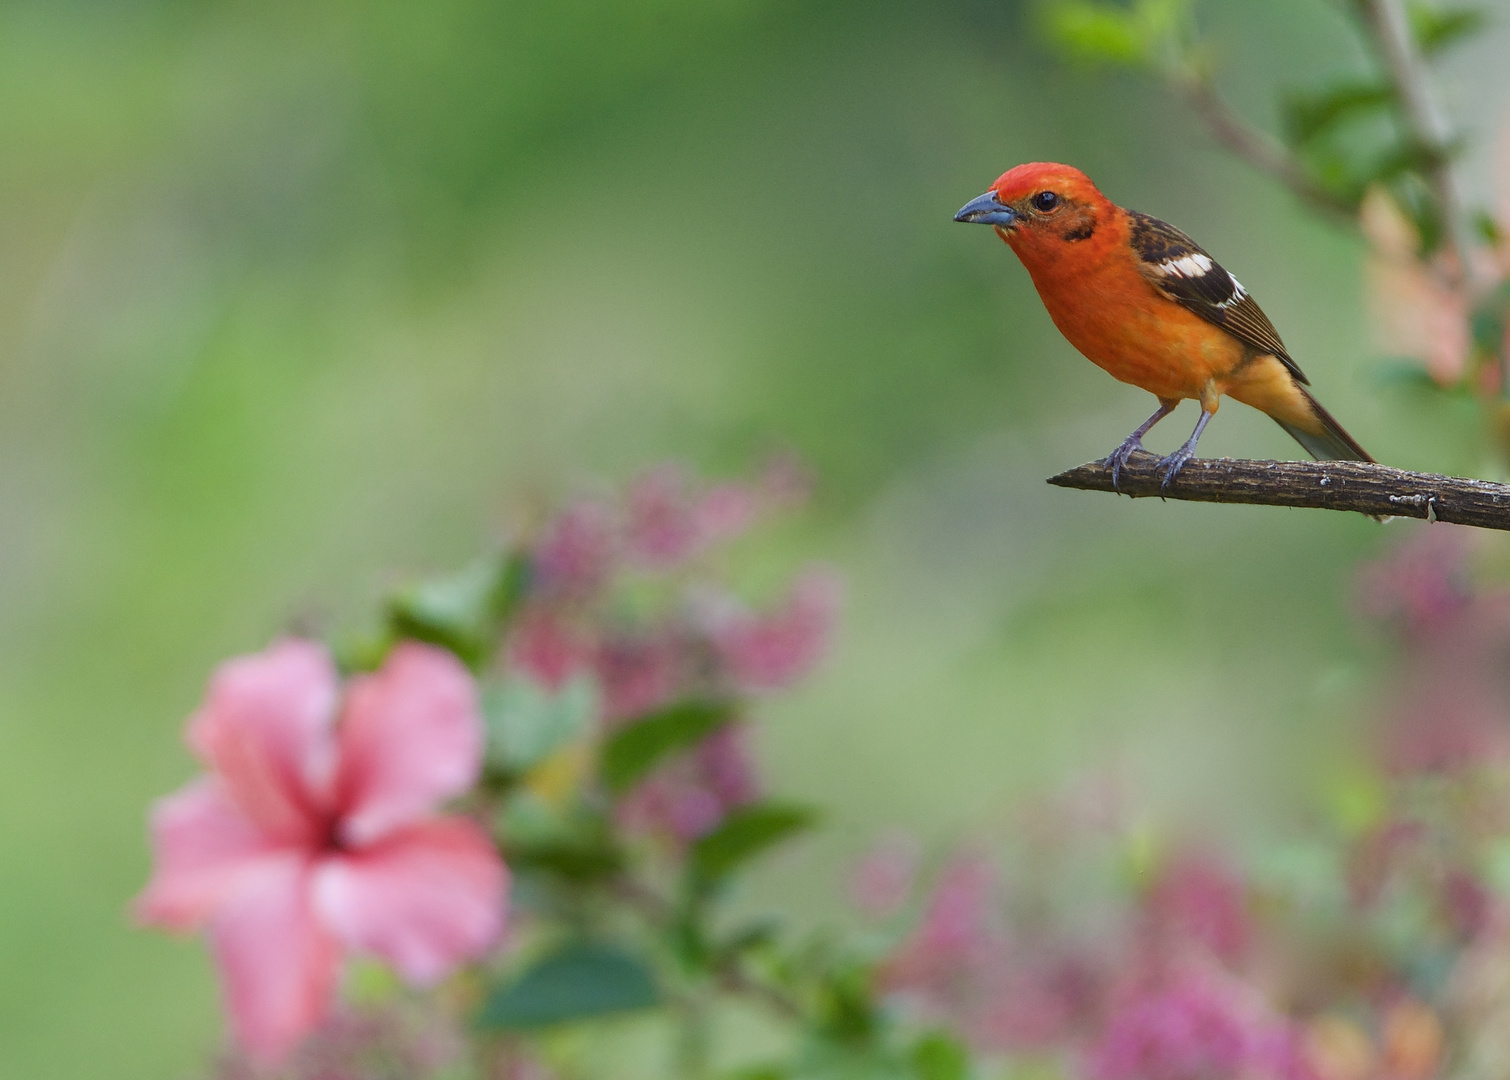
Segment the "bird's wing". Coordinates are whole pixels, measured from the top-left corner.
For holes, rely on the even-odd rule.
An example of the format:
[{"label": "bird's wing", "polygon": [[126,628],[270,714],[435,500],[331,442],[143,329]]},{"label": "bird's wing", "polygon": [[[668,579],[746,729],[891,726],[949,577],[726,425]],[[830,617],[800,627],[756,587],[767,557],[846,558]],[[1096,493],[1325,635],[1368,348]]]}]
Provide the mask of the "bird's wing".
[{"label": "bird's wing", "polygon": [[1300,383],[1310,382],[1289,354],[1269,319],[1234,276],[1229,273],[1187,235],[1161,220],[1131,211],[1130,243],[1139,259],[1139,271],[1161,294],[1235,337],[1258,354],[1273,355],[1285,365]]}]

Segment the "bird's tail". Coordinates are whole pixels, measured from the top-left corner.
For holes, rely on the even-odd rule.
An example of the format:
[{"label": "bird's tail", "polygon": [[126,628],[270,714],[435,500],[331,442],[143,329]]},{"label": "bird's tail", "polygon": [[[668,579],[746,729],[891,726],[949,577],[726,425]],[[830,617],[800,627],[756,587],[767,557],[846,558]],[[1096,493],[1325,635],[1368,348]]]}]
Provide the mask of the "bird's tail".
[{"label": "bird's tail", "polygon": [[1314,458],[1320,460],[1346,460],[1368,462],[1375,461],[1320,404],[1304,387],[1296,383],[1295,388],[1303,395],[1320,426],[1320,431],[1311,431],[1277,418],[1276,422],[1299,443]]}]

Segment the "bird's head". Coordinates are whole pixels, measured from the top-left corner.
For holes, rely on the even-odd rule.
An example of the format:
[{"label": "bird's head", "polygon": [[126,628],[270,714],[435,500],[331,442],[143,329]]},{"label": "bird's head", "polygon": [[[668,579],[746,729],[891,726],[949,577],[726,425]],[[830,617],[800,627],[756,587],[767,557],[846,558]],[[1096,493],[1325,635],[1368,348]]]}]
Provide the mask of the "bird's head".
[{"label": "bird's head", "polygon": [[989,190],[963,207],[954,217],[957,222],[991,224],[1025,261],[1034,253],[1054,250],[1092,238],[1112,205],[1083,172],[1070,166],[1054,163],[1026,163],[1013,168],[999,177]]}]

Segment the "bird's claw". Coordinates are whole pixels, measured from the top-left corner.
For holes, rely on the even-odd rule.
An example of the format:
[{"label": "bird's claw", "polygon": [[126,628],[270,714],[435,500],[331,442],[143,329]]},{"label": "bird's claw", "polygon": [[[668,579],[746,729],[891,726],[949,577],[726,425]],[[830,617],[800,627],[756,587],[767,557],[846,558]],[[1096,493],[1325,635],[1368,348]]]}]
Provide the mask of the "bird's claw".
[{"label": "bird's claw", "polygon": [[1144,449],[1140,438],[1136,436],[1131,436],[1126,439],[1110,454],[1100,463],[1111,468],[1113,489],[1115,493],[1120,493],[1119,481],[1121,472],[1128,462],[1133,454]]},{"label": "bird's claw", "polygon": [[1168,456],[1161,459],[1157,465],[1166,469],[1160,487],[1161,493],[1167,492],[1174,479],[1183,468],[1195,455],[1194,447],[1187,444]]}]

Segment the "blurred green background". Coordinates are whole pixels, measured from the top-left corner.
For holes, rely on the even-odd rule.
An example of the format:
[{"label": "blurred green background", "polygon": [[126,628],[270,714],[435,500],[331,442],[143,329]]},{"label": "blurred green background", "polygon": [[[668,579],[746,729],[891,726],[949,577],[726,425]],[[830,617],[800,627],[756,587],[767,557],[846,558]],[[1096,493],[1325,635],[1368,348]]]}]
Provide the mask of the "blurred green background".
[{"label": "blurred green background", "polygon": [[[1346,606],[1349,572],[1389,531],[1339,514],[1126,501],[1045,487],[1049,473],[1106,452],[1150,410],[1148,396],[1106,378],[1057,337],[1016,260],[987,230],[951,224],[952,212],[1015,162],[1049,158],[1083,166],[1115,200],[1172,220],[1199,238],[1259,297],[1330,408],[1383,461],[1484,475],[1473,405],[1381,386],[1359,302],[1362,244],[1223,155],[1156,85],[1064,67],[1041,44],[1017,3],[745,0],[53,2],[0,5],[0,1077],[182,1077],[202,1064],[220,1023],[203,950],[132,930],[124,909],[145,876],[144,808],[193,772],[177,734],[212,665],[291,626],[358,627],[394,575],[453,567],[502,537],[518,501],[676,455],[713,474],[745,470],[774,448],[798,450],[820,478],[813,509],[751,560],[755,585],[808,557],[833,561],[850,581],[844,635],[822,675],[773,710],[760,742],[774,788],[830,808],[825,835],[764,870],[749,899],[814,917],[835,911],[842,863],[883,826],[907,826],[934,844],[1006,827],[1013,802],[1093,766],[1123,769],[1179,815],[1231,818],[1243,836],[1275,826],[1360,701],[1369,663]],[[1235,103],[1268,124],[1277,87],[1318,82],[1360,60],[1339,12],[1319,0],[1213,0],[1201,9]],[[1444,85],[1474,144],[1469,180],[1487,193],[1489,145],[1509,99],[1510,6],[1499,4],[1491,33],[1455,55]],[[1231,404],[1202,441],[1206,454],[1284,456],[1298,452],[1268,419]],[[1172,448],[1195,418],[1188,406],[1150,444]]]}]

